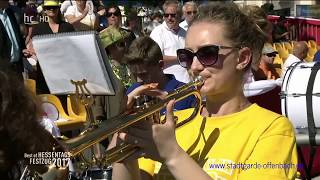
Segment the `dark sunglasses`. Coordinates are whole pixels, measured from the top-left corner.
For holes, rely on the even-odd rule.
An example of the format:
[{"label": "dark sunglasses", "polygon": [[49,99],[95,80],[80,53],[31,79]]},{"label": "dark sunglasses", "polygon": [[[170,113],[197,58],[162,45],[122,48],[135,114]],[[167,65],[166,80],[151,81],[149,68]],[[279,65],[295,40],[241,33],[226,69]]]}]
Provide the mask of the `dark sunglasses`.
[{"label": "dark sunglasses", "polygon": [[165,13],[164,16],[166,18],[168,18],[170,16],[174,18],[176,17],[176,14]]},{"label": "dark sunglasses", "polygon": [[197,52],[195,52],[195,53],[188,49],[179,49],[177,50],[177,54],[178,60],[181,66],[186,68],[190,67],[193,61],[194,56],[196,56],[200,63],[205,66],[209,66],[213,65],[217,62],[219,54],[219,49],[232,49],[236,47],[221,46],[215,45],[209,45],[207,46],[206,46],[199,48]]},{"label": "dark sunglasses", "polygon": [[188,14],[186,15],[197,14],[197,11],[187,11],[186,13]]},{"label": "dark sunglasses", "polygon": [[43,9],[46,10],[55,10],[61,8],[58,6],[44,6]]},{"label": "dark sunglasses", "polygon": [[276,57],[277,53],[266,53],[268,54],[263,54],[269,57]]},{"label": "dark sunglasses", "polygon": [[106,15],[107,17],[111,17],[113,15],[118,17],[121,16],[121,13],[116,11],[117,12],[107,12]]}]

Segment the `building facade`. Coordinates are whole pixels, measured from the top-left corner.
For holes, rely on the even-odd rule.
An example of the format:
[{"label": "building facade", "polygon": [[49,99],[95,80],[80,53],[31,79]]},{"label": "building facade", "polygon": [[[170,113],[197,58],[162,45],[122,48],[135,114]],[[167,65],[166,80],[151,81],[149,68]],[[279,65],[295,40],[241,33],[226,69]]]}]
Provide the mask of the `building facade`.
[{"label": "building facade", "polygon": [[266,3],[272,3],[274,6],[274,10],[284,9],[286,8],[290,8],[290,16],[296,16],[297,14],[297,7],[300,5],[319,5],[320,8],[320,0],[234,0],[234,2],[242,6],[243,5],[255,5],[260,6]]}]

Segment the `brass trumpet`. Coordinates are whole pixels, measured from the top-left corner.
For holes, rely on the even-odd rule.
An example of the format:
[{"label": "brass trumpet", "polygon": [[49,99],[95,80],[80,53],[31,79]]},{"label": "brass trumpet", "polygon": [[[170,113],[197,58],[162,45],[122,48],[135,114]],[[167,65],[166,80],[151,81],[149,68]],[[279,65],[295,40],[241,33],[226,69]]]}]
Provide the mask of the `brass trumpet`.
[{"label": "brass trumpet", "polygon": [[[164,108],[169,101],[175,99],[177,102],[191,95],[195,96],[197,101],[197,105],[194,111],[190,117],[177,125],[178,127],[184,124],[192,119],[198,113],[201,101],[201,97],[195,86],[203,84],[203,79],[199,76],[193,81],[178,88],[173,92],[167,95],[165,99],[162,100],[158,103],[154,104],[147,108],[132,114],[121,114],[112,118],[106,120],[102,122],[95,128],[89,130],[85,133],[77,137],[61,142],[61,143],[66,149],[70,153],[71,157],[74,157],[89,147],[105,139],[109,136],[141,120],[142,120]],[[136,151],[136,147],[128,144],[123,145],[107,151],[105,160],[109,163],[117,162],[122,160]]]}]

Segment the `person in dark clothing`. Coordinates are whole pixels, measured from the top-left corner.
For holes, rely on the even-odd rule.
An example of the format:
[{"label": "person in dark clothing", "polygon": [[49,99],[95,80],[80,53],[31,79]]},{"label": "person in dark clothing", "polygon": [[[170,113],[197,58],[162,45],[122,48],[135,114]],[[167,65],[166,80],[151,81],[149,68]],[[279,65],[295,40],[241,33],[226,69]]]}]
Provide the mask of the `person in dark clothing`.
[{"label": "person in dark clothing", "polygon": [[[22,37],[19,26],[15,17],[14,13],[10,7],[9,9],[9,6],[8,1],[0,1],[0,57],[7,60],[9,64],[10,64],[8,68],[12,70],[22,79],[23,65],[23,56],[24,58],[23,50],[25,49],[25,45],[23,40]],[[25,55],[29,55],[28,54],[27,50]]]},{"label": "person in dark clothing", "polygon": [[[43,7],[47,16],[48,16],[48,22],[43,22],[38,24],[33,27],[32,36],[50,34],[67,32],[71,32],[75,31],[72,25],[68,23],[63,21],[61,17],[59,2],[51,0],[46,0],[48,1],[44,1],[44,5]],[[39,63],[37,63],[37,77],[36,81],[37,89],[37,93],[49,93],[49,90],[46,83],[41,70]]]},{"label": "person in dark clothing", "polygon": [[320,62],[320,50],[319,50],[314,54],[314,58],[313,61],[316,62]]},{"label": "person in dark clothing", "polygon": [[[44,127],[40,125],[42,111],[39,103],[35,96],[25,88],[24,84],[19,79],[16,74],[11,72],[7,66],[8,64],[5,59],[0,58],[0,140],[0,175],[1,179],[19,179],[22,174],[22,171],[25,166],[29,164],[29,159],[25,157],[25,153],[30,154],[47,151],[53,151],[53,147],[55,146],[55,141],[49,132],[46,131]],[[45,173],[47,170],[45,166],[34,169],[40,173]],[[32,169],[30,165],[28,169]]]},{"label": "person in dark clothing", "polygon": [[274,25],[273,30],[273,41],[275,42],[279,42],[288,41],[288,37],[289,33],[285,25],[285,22],[286,20],[284,16],[280,16],[279,21]]}]

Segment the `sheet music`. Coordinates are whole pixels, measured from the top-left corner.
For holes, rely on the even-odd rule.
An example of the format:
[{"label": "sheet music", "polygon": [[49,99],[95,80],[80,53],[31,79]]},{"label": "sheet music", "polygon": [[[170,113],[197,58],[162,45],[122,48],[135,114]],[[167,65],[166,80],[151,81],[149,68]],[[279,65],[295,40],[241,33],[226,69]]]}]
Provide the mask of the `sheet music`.
[{"label": "sheet music", "polygon": [[33,39],[33,45],[35,50],[44,76],[51,94],[71,94],[75,93],[75,86],[70,81],[71,79],[75,81],[81,81],[82,79],[86,79],[88,83],[86,85],[93,95],[114,95],[115,93],[113,83],[113,78],[115,78],[109,63],[105,63],[104,60],[106,57],[104,49],[99,46],[100,42],[99,37],[94,31],[88,31],[86,32],[80,32],[62,33],[47,35],[35,36]]}]

